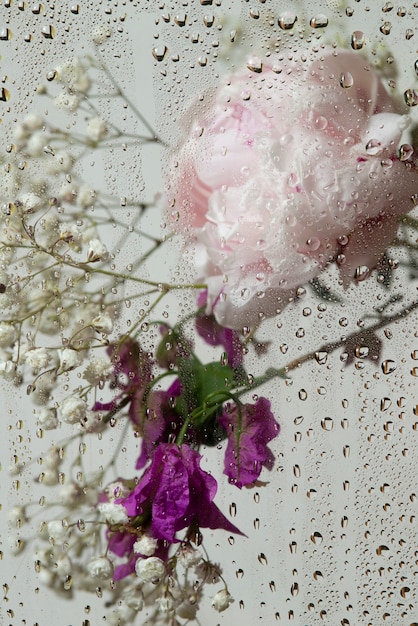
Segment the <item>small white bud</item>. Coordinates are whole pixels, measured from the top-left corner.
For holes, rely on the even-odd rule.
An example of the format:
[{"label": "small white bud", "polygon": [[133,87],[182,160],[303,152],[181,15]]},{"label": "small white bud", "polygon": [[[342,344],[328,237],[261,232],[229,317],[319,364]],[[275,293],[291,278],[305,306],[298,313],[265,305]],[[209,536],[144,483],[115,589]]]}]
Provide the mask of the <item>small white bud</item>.
[{"label": "small white bud", "polygon": [[150,557],[146,559],[138,559],[135,566],[135,570],[138,577],[143,583],[147,582],[158,583],[165,574],[165,565],[163,561],[157,557]]},{"label": "small white bud", "polygon": [[86,134],[88,139],[95,143],[99,142],[106,136],[107,132],[107,126],[105,121],[98,117],[90,119],[87,125]]},{"label": "small white bud", "polygon": [[49,537],[55,542],[64,542],[68,537],[69,532],[66,523],[61,520],[52,520],[47,523],[47,532]]},{"label": "small white bud", "polygon": [[76,95],[65,93],[67,92],[63,92],[55,97],[54,101],[57,108],[63,110],[71,112],[75,111],[79,105],[79,99]]},{"label": "small white bud", "polygon": [[59,371],[62,372],[73,370],[81,365],[83,361],[83,357],[82,353],[73,349],[69,348],[65,348],[60,351],[60,366]]},{"label": "small white bud", "polygon": [[16,330],[14,325],[7,323],[0,323],[0,347],[4,348],[9,347],[13,344],[16,338]]},{"label": "small white bud", "polygon": [[87,407],[86,401],[81,398],[71,396],[64,399],[61,405],[61,417],[63,421],[69,424],[73,424],[78,423],[82,421],[86,415]]},{"label": "small white bud", "polygon": [[107,334],[111,333],[113,329],[113,322],[109,315],[105,314],[100,314],[94,318],[91,322],[91,324],[96,331]]},{"label": "small white bud", "polygon": [[134,552],[141,555],[146,556],[151,556],[154,554],[158,544],[158,541],[154,538],[148,535],[144,534],[140,539],[136,541],[133,547]]},{"label": "small white bud", "polygon": [[113,565],[109,558],[103,556],[94,558],[87,564],[87,570],[90,576],[97,579],[102,580],[109,580],[113,575],[114,570]]},{"label": "small white bud", "polygon": [[97,507],[98,510],[102,519],[112,525],[123,524],[128,522],[129,518],[126,511],[125,507],[121,504],[117,504],[109,502],[104,503],[99,503]]},{"label": "small white bud", "polygon": [[37,416],[38,423],[41,428],[45,430],[54,430],[58,425],[58,421],[56,411],[57,410],[53,409],[44,407],[35,412],[36,418]]},{"label": "small white bud", "polygon": [[95,238],[90,240],[88,244],[88,248],[87,261],[90,262],[94,262],[106,260],[108,256],[108,251],[105,245],[99,239]]},{"label": "small white bud", "polygon": [[212,607],[219,612],[226,610],[233,601],[233,600],[226,588],[224,588],[216,593],[212,601]]}]

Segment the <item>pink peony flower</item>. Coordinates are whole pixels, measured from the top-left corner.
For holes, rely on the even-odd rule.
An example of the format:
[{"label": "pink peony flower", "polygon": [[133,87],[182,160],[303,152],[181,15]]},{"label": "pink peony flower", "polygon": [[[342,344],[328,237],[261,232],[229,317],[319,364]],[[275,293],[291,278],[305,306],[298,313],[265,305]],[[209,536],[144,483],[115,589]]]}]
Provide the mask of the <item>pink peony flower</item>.
[{"label": "pink peony flower", "polygon": [[193,106],[187,114],[190,126],[173,162],[170,192],[174,199],[176,228],[187,235],[189,243],[194,249],[199,274],[208,286],[207,314],[213,313],[220,324],[237,330],[272,315],[287,303],[297,288],[318,275],[330,261],[336,260],[345,286],[354,278],[368,274],[395,236],[399,217],[413,208],[412,196],[418,192],[418,177],[415,163],[398,159],[401,136],[408,123],[408,117],[398,113],[393,99],[386,91],[378,75],[358,53],[340,49],[321,51],[312,62],[295,59],[283,62],[282,71],[267,67],[260,73],[245,71],[229,76],[211,96],[206,94],[202,107]]}]

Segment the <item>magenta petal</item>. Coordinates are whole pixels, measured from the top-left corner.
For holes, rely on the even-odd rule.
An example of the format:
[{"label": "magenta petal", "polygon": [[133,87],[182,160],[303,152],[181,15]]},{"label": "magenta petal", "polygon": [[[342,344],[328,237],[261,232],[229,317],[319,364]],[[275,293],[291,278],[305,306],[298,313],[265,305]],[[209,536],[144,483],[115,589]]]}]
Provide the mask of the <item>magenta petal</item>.
[{"label": "magenta petal", "polygon": [[254,405],[247,404],[241,406],[241,412],[236,405],[231,412],[223,414],[219,419],[228,436],[228,442],[225,454],[224,472],[228,477],[230,482],[240,488],[244,485],[250,484],[257,480],[263,467],[272,468],[274,464],[274,457],[267,444],[278,435],[280,428],[270,409],[270,402],[264,398],[260,398]]},{"label": "magenta petal", "polygon": [[163,539],[173,542],[175,538],[176,526],[176,521],[183,519],[189,503],[189,478],[187,468],[181,458],[180,450],[175,446],[167,449],[162,457],[162,470],[159,477],[159,482],[152,506],[152,527],[154,536]]}]

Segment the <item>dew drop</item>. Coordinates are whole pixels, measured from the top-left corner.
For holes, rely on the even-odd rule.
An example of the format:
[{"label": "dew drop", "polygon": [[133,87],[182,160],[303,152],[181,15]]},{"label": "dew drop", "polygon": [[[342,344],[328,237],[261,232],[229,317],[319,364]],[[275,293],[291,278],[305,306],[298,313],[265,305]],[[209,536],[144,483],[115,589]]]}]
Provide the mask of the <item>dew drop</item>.
[{"label": "dew drop", "polygon": [[310,26],[313,28],[325,28],[328,24],[328,19],[325,15],[321,14],[318,15],[310,19]]},{"label": "dew drop", "polygon": [[330,431],[332,430],[334,425],[333,420],[332,418],[328,417],[327,417],[322,420],[321,421],[321,426],[323,430]]},{"label": "dew drop", "polygon": [[297,20],[297,16],[295,14],[291,13],[286,13],[279,17],[278,22],[279,27],[283,30],[288,30],[292,29],[295,24]]},{"label": "dew drop", "polygon": [[354,79],[351,73],[347,72],[343,72],[340,76],[340,83],[341,87],[345,89],[350,88],[354,85]]},{"label": "dew drop", "polygon": [[263,565],[267,565],[268,563],[267,557],[266,557],[264,553],[260,553],[258,556],[258,561]]},{"label": "dew drop", "polygon": [[407,106],[412,107],[416,106],[418,103],[418,90],[414,89],[407,89],[404,93],[404,98],[407,105]]},{"label": "dew drop", "polygon": [[390,359],[387,359],[382,363],[381,368],[384,374],[388,375],[389,374],[396,370],[396,362]]},{"label": "dew drop", "polygon": [[168,48],[164,45],[160,46],[159,46],[152,49],[152,54],[155,59],[159,62],[163,61],[168,51]]},{"label": "dew drop", "polygon": [[354,50],[358,50],[362,48],[363,48],[365,41],[365,37],[363,32],[361,31],[355,31],[352,33],[351,40],[351,46]]}]

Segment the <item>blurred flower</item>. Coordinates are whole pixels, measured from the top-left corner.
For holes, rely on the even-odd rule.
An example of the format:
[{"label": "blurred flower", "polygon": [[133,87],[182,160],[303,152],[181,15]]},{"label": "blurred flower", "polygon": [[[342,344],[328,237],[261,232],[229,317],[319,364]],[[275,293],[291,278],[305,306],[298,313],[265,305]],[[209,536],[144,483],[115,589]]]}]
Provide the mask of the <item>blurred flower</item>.
[{"label": "blurred flower", "polygon": [[215,93],[210,107],[206,97],[204,108],[192,107],[185,115],[191,122],[183,144],[176,148],[171,191],[174,195],[176,228],[185,233],[194,249],[198,273],[206,282],[208,289],[207,313],[213,313],[220,324],[237,329],[256,323],[286,305],[296,288],[318,275],[330,261],[337,259],[344,284],[359,276],[356,268],[364,266],[371,270],[396,234],[398,217],[414,208],[410,197],[416,192],[418,177],[416,168],[398,158],[399,142],[409,120],[396,112],[395,102],[386,91],[377,73],[368,67],[364,58],[354,52],[338,49],[325,51],[310,64],[298,62],[296,53],[282,74],[267,66],[261,73],[246,71],[229,76]]},{"label": "blurred flower", "polygon": [[202,528],[221,529],[236,533],[242,534],[234,525],[230,523],[213,502],[217,489],[217,481],[200,467],[201,455],[184,444],[179,447],[175,444],[161,443],[155,451],[151,464],[145,471],[132,493],[120,502],[125,506],[129,516],[151,515],[151,530],[155,538],[174,542],[176,532],[188,527],[194,521]]},{"label": "blurred flower", "polygon": [[212,607],[219,612],[221,612],[227,609],[232,601],[233,601],[227,589],[222,589],[216,593],[212,601]]},{"label": "blurred flower", "polygon": [[166,570],[165,565],[163,561],[157,557],[151,557],[144,559],[138,559],[136,563],[135,570],[138,577],[142,582],[151,582],[155,583],[159,581],[164,575]]},{"label": "blurred flower", "polygon": [[[240,366],[243,361],[243,353],[238,332],[220,325],[213,315],[208,315],[200,313],[196,316],[195,323],[196,329],[198,333],[209,345],[216,346],[223,346],[227,355],[229,366],[234,369]],[[205,305],[207,301],[207,290],[199,294],[198,303],[199,308]]]},{"label": "blurred flower", "polygon": [[253,405],[249,404],[234,406],[230,411],[225,411],[219,419],[228,436],[228,443],[225,454],[224,473],[229,477],[229,482],[240,488],[253,482],[258,479],[263,466],[271,470],[274,464],[274,455],[266,445],[279,434],[280,428],[270,409],[270,401],[262,397]]}]

